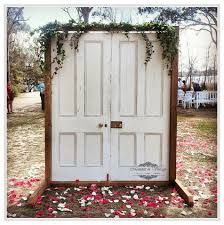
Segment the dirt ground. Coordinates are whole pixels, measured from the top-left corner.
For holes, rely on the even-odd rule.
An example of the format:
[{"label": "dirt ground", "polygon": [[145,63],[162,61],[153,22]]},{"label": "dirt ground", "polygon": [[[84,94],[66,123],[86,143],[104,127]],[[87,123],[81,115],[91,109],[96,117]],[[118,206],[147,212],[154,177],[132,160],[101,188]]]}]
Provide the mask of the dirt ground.
[{"label": "dirt ground", "polygon": [[22,199],[26,199],[28,194],[32,192],[36,188],[40,181],[43,177],[44,171],[44,114],[41,109],[41,104],[40,99],[39,92],[33,92],[31,93],[24,93],[17,97],[15,99],[13,103],[13,113],[7,115],[7,170],[8,178],[7,176],[8,184],[8,204],[9,206],[18,202]]},{"label": "dirt ground", "polygon": [[[89,217],[108,218],[114,217],[173,218],[213,218],[217,217],[217,136],[216,110],[212,108],[202,108],[198,110],[190,109],[184,110],[178,107],[177,157],[177,177],[182,183],[194,195],[194,207],[188,207],[173,187],[141,186],[111,187],[98,187],[94,184],[90,187],[81,186],[77,188],[72,187],[68,188],[64,187],[49,188],[39,197],[36,205],[32,206],[27,204],[27,200],[30,195],[43,177],[44,167],[44,115],[40,108],[40,100],[37,93],[33,94],[23,95],[23,99],[17,99],[15,105],[15,113],[8,114],[8,143],[7,158],[8,180],[8,200],[7,217],[16,218],[34,217],[39,218],[59,217],[60,218],[70,217],[83,218]],[[16,105],[20,101],[24,102],[25,99],[26,103],[21,108],[21,104]]]}]

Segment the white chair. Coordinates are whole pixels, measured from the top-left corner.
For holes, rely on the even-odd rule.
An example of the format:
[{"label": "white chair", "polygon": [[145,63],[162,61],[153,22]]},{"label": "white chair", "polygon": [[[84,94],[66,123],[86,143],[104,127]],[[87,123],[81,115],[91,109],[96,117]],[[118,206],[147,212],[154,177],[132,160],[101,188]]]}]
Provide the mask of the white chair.
[{"label": "white chair", "polygon": [[183,108],[185,109],[188,103],[188,107],[191,108],[192,107],[193,99],[194,101],[193,92],[191,91],[189,91],[185,93],[183,100]]},{"label": "white chair", "polygon": [[184,94],[185,94],[183,90],[182,89],[178,89],[178,93],[176,94],[178,94],[177,99],[177,105],[182,104],[183,104],[183,102]]},{"label": "white chair", "polygon": [[208,103],[209,103],[209,95],[208,91],[198,91],[197,93],[196,91],[194,103],[196,108],[198,109],[201,103],[205,108],[205,104]]}]

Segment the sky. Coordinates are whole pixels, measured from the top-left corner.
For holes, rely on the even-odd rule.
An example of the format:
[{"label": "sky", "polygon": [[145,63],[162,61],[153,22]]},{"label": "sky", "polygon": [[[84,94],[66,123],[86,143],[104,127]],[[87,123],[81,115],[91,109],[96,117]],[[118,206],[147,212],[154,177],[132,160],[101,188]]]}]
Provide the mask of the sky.
[{"label": "sky", "polygon": [[[182,69],[186,70],[188,66],[188,62],[189,54],[192,58],[196,58],[195,68],[199,70],[203,69],[205,63],[205,59],[206,51],[209,46],[211,42],[211,38],[209,33],[205,31],[197,32],[190,29],[184,29],[186,30],[181,30],[180,35],[180,47],[179,64],[182,64]],[[38,6],[32,6],[28,7],[24,7],[24,18],[29,20],[27,22],[33,30],[34,29],[47,23],[57,20],[63,23],[68,22],[69,18],[67,14],[62,10],[62,7],[46,6],[42,7]],[[130,18],[130,14],[133,9],[129,8],[120,7],[117,9],[121,12],[120,15],[123,19]],[[145,21],[149,21],[150,18],[146,18],[145,16],[134,15],[133,14],[131,18],[133,23],[140,23]],[[209,54],[212,56],[215,54],[216,50],[213,44],[210,49],[211,53]]]}]

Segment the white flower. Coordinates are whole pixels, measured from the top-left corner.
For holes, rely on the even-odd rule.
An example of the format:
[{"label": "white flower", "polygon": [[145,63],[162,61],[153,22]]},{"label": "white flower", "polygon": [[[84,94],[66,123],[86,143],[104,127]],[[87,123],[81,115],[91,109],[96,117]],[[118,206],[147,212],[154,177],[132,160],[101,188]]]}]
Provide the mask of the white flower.
[{"label": "white flower", "polygon": [[139,199],[138,195],[136,194],[132,197],[136,200]]},{"label": "white flower", "polygon": [[159,201],[163,201],[163,198],[159,196],[159,198],[158,196]]},{"label": "white flower", "polygon": [[75,192],[76,191],[80,191],[82,189],[74,187]]},{"label": "white flower", "polygon": [[120,201],[117,199],[115,199],[114,202],[117,203]]},{"label": "white flower", "polygon": [[113,213],[114,213],[114,209],[110,209],[110,212]]},{"label": "white flower", "polygon": [[143,189],[144,187],[144,185],[140,185],[142,186],[136,186],[136,189]]},{"label": "white flower", "polygon": [[130,212],[135,212],[135,209],[130,209]]},{"label": "white flower", "polygon": [[132,196],[124,195],[121,197],[125,198],[130,199],[131,197]]},{"label": "white flower", "polygon": [[148,186],[146,186],[145,189],[148,190],[151,188]]},{"label": "white flower", "polygon": [[101,189],[103,191],[108,191],[110,187],[103,186]]},{"label": "white flower", "polygon": [[58,208],[59,211],[67,212],[66,211],[72,212],[72,210],[67,208]]},{"label": "white flower", "polygon": [[135,190],[131,190],[130,193],[133,194],[135,193]]},{"label": "white flower", "polygon": [[108,217],[112,214],[109,213],[105,213],[105,217]]},{"label": "white flower", "polygon": [[93,193],[91,194],[95,196],[96,194],[96,192],[91,192]]},{"label": "white flower", "polygon": [[60,208],[64,208],[66,203],[59,203],[58,206]]},{"label": "white flower", "polygon": [[62,196],[59,196],[59,200],[60,199],[66,200],[66,198]]},{"label": "white flower", "polygon": [[131,205],[126,205],[127,208],[131,208]]},{"label": "white flower", "polygon": [[131,215],[134,216],[137,214],[135,212],[131,212]]}]

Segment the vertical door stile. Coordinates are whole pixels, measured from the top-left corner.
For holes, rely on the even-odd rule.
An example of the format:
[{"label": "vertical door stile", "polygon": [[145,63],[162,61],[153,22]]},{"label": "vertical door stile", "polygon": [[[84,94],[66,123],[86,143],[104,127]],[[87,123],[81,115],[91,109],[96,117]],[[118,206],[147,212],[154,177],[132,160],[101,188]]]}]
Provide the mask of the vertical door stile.
[{"label": "vertical door stile", "polygon": [[[137,55],[138,55],[137,69],[136,73],[138,81],[137,84],[138,86],[137,91],[138,89],[137,96],[137,117],[139,118],[143,118],[144,116],[144,110],[145,94],[144,96],[145,90],[145,67],[147,66],[141,63],[144,62],[144,55],[145,43],[141,41],[141,35],[137,34],[135,35],[138,37],[136,37],[138,45]],[[144,132],[140,132],[136,134],[137,138],[137,165],[144,163]]]}]

